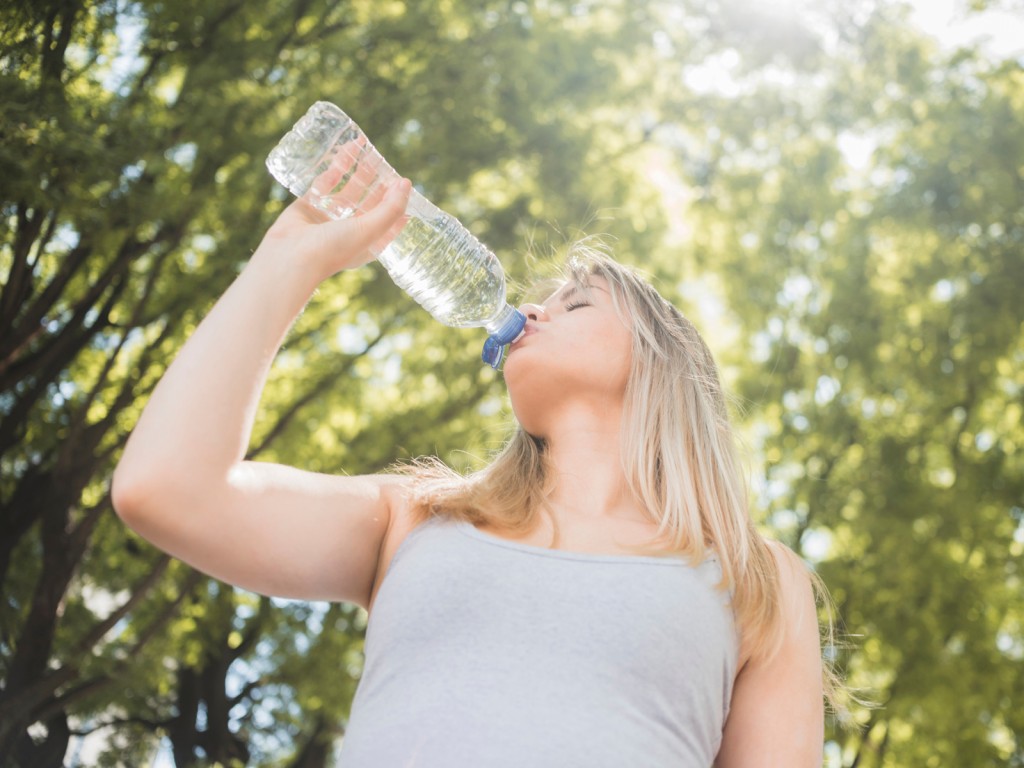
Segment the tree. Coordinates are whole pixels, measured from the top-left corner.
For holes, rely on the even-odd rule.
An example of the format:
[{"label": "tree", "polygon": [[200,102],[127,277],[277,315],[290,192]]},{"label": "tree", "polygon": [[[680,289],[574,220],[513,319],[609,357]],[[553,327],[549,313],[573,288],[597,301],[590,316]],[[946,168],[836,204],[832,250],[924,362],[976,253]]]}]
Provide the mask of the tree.
[{"label": "tree", "polygon": [[[290,754],[293,765],[323,765],[343,721],[359,666],[361,618],[352,607],[281,603],[219,585],[153,551],[124,529],[111,513],[108,476],[139,410],[174,352],[230,280],[286,198],[262,168],[262,158],[295,118],[318,97],[346,105],[396,166],[419,182],[429,197],[466,219],[518,271],[510,249],[546,221],[583,222],[602,180],[582,173],[597,109],[611,93],[627,96],[603,50],[626,54],[644,21],[622,14],[574,20],[572,6],[554,2],[541,11],[499,3],[386,4],[316,0],[251,4],[228,0],[176,3],[56,0],[5,5],[0,59],[3,238],[0,307],[0,580],[3,584],[0,755],[19,765],[61,765],[71,735],[103,727],[110,734],[103,762],[143,762],[159,733],[168,736],[177,763],[267,764]],[[374,472],[403,457],[462,449],[485,454],[502,430],[499,379],[478,365],[479,334],[442,330],[403,298],[379,268],[338,277],[310,305],[288,340],[265,398],[250,457],[283,460],[322,471]]]},{"label": "tree", "polygon": [[1024,762],[1020,713],[1013,701],[1022,666],[1020,571],[1024,469],[1021,462],[1022,320],[1019,289],[1024,282],[1024,192],[1020,62],[992,62],[976,48],[945,52],[907,27],[899,10],[880,6],[862,24],[845,27],[821,68],[789,70],[798,87],[772,88],[758,66],[737,75],[751,96],[711,106],[718,118],[698,207],[702,221],[695,239],[702,261],[719,273],[744,334],[734,364],[752,438],[769,465],[761,496],[770,524],[813,561],[832,589],[855,646],[848,662],[852,684],[864,687],[880,706],[858,714],[864,730],[835,735],[843,766],[1001,765]]},{"label": "tree", "polygon": [[[316,98],[335,101],[355,117],[394,166],[495,249],[516,281],[577,230],[608,232],[619,257],[640,265],[692,315],[712,306],[707,332],[729,325],[716,348],[743,406],[739,415],[755,455],[768,466],[754,503],[765,524],[813,562],[832,590],[853,645],[835,650],[852,680],[883,706],[854,712],[863,730],[831,732],[833,763],[853,766],[1024,764],[1021,716],[1012,705],[1024,649],[1018,563],[1024,543],[1021,407],[1022,162],[1020,62],[991,62],[977,48],[945,53],[910,27],[901,3],[821,3],[803,14],[746,0],[561,2],[302,0],[298,2],[17,0],[0,9],[0,198],[4,227],[0,255],[0,759],[16,766],[62,765],[73,735],[102,731],[101,765],[142,764],[162,738],[178,764],[329,765],[359,676],[365,615],[354,607],[273,600],[222,585],[156,552],[123,528],[110,509],[109,475],[145,399],[180,345],[236,273],[286,199],[264,170],[263,159],[277,139]],[[443,329],[400,294],[379,268],[366,268],[327,283],[292,329],[266,391],[249,456],[329,472],[376,472],[403,458],[434,453],[461,468],[476,466],[501,440],[508,421],[499,377],[478,365],[479,332]]]}]

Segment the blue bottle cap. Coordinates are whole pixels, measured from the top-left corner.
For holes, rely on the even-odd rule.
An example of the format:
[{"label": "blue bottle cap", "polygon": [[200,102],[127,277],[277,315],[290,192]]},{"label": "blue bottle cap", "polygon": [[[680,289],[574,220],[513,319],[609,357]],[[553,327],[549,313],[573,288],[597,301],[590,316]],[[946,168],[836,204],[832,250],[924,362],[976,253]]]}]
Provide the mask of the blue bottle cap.
[{"label": "blue bottle cap", "polygon": [[498,368],[502,359],[505,347],[519,336],[526,324],[526,316],[517,310],[513,309],[511,316],[501,328],[487,339],[483,347],[482,360],[494,369]]}]

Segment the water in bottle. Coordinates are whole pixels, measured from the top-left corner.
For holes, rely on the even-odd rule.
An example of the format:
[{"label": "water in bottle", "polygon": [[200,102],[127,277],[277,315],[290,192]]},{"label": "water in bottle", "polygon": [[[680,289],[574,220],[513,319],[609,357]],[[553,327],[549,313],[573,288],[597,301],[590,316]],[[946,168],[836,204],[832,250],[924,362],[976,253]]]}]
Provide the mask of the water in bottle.
[{"label": "water in bottle", "polygon": [[[484,327],[490,335],[484,346],[483,360],[497,369],[505,347],[519,336],[525,325],[525,316],[507,303],[504,271],[496,257],[452,216],[433,205],[416,190],[412,190],[406,210],[407,220],[399,234],[375,254],[394,281],[437,320],[452,327]],[[353,216],[381,184],[390,184],[399,177],[350,117],[332,103],[316,102],[279,143],[266,159],[271,175],[294,194],[334,218]]]}]

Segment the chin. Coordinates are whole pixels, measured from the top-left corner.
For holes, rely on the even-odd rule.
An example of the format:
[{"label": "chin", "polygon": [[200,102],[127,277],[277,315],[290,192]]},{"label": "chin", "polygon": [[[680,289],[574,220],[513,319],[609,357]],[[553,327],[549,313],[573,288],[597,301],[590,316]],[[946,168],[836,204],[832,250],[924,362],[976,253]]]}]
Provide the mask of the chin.
[{"label": "chin", "polygon": [[520,360],[517,350],[512,352],[507,353],[501,368],[502,375],[510,391],[516,386],[516,382],[525,374],[524,366],[520,364]]},{"label": "chin", "polygon": [[545,436],[544,431],[539,424],[533,423],[529,419],[525,420],[516,415],[516,421],[519,427],[526,433],[535,439],[542,440],[546,439]]}]

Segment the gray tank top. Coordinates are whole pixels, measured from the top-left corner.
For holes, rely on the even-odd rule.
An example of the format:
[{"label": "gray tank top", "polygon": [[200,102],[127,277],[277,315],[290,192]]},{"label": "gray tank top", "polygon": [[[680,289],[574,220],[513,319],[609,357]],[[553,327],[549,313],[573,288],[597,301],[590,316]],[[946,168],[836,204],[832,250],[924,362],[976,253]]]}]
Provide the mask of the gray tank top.
[{"label": "gray tank top", "polygon": [[738,642],[727,594],[715,588],[721,573],[714,557],[693,568],[678,558],[582,554],[511,542],[480,531],[468,523],[431,520],[412,531],[398,549],[378,593],[367,626],[364,669],[342,745],[340,764],[346,768],[558,768],[585,767],[710,768],[719,748],[736,671]]}]

